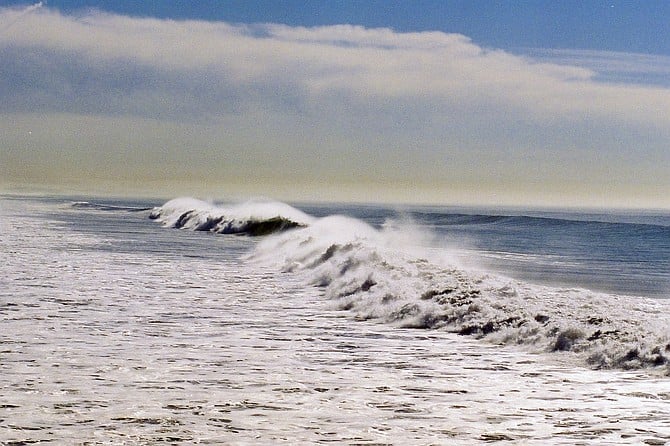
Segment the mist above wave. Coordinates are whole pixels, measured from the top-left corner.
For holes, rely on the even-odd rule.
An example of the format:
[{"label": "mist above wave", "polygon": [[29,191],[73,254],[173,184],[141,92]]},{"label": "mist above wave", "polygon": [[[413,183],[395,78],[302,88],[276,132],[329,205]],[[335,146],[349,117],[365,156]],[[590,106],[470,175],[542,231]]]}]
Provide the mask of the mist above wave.
[{"label": "mist above wave", "polygon": [[463,335],[474,336],[499,344],[525,345],[541,351],[573,352],[586,362],[596,367],[634,368],[667,365],[670,354],[670,322],[667,302],[595,293],[586,290],[542,287],[489,274],[466,271],[453,264],[446,253],[430,250],[417,243],[414,226],[393,226],[377,230],[358,220],[342,217],[327,217],[316,221],[309,227],[264,239],[257,247],[249,259],[279,267],[286,272],[302,274],[307,282],[323,289],[326,297],[341,309],[353,311],[358,319],[378,319],[404,327],[443,329]]},{"label": "mist above wave", "polygon": [[597,368],[617,368],[662,367],[670,374],[670,305],[667,301],[625,297],[577,289],[540,286],[463,268],[425,227],[418,227],[407,221],[389,221],[378,230],[359,219],[334,215],[316,219],[286,204],[273,202],[250,202],[229,207],[219,207],[195,199],[176,199],[153,211],[151,216],[171,227],[227,233],[260,235],[249,229],[249,222],[287,221],[289,225],[265,233],[281,232],[263,239],[248,256],[247,261],[301,276],[307,285],[319,287],[337,308],[354,312],[356,319],[375,319],[403,327],[446,330],[503,345],[521,345],[530,350],[566,352]]}]

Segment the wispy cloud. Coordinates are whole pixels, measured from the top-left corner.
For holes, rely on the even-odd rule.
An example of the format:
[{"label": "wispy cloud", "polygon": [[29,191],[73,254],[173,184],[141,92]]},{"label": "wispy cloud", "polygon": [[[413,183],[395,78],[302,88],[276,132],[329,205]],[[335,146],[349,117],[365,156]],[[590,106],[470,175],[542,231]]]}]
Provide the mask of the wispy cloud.
[{"label": "wispy cloud", "polygon": [[584,68],[593,71],[593,79],[604,82],[633,83],[641,85],[658,85],[666,88],[670,87],[670,56],[648,54],[587,50],[545,49],[530,49],[525,51],[536,60],[542,60],[548,63]]},{"label": "wispy cloud", "polygon": [[[174,174],[187,166],[196,178],[201,173],[223,177],[238,172],[276,178],[329,179],[333,184],[361,181],[404,184],[438,183],[456,188],[517,188],[517,194],[536,186],[557,189],[579,181],[585,188],[611,181],[621,190],[638,180],[660,175],[659,164],[668,165],[667,141],[670,137],[670,90],[661,86],[599,82],[608,54],[581,54],[584,64],[577,60],[580,53],[546,53],[524,56],[483,48],[462,35],[437,32],[407,33],[345,25],[313,28],[291,27],[277,24],[253,25],[133,18],[96,12],[73,16],[46,8],[37,8],[16,22],[16,10],[0,9],[0,29],[10,24],[12,31],[0,35],[0,113],[6,114],[1,145],[14,148],[12,176],[30,175],[25,166],[32,155],[21,147],[46,152],[27,143],[20,130],[37,124],[36,116],[42,116],[52,153],[110,153],[116,150],[107,135],[114,134],[128,147],[115,171],[128,161],[163,160]],[[644,60],[613,56],[609,60],[631,73]],[[134,134],[119,136],[117,128],[134,120],[142,123]],[[669,185],[667,176],[649,186]],[[68,128],[83,138],[65,138]]]},{"label": "wispy cloud", "polygon": [[26,15],[41,8],[45,4],[42,2],[38,2],[38,3],[25,7],[18,9],[6,9],[6,13],[9,17],[5,19],[0,27],[0,35],[7,32],[15,25]]}]

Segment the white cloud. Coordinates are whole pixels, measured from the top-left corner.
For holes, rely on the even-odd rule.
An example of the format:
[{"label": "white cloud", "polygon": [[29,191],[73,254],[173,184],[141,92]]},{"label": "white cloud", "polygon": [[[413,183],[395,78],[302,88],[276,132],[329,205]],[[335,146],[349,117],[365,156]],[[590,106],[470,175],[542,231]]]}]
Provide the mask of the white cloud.
[{"label": "white cloud", "polygon": [[[480,47],[465,36],[438,32],[407,33],[345,25],[303,29],[276,24],[253,25],[132,18],[95,12],[70,17],[45,7],[17,18],[17,10],[0,9],[0,45],[0,113],[13,117],[38,116],[67,127],[65,116],[95,116],[96,126],[72,124],[88,144],[113,151],[110,141],[96,142],[105,126],[127,125],[132,119],[162,124],[142,126],[125,143],[140,153],[168,153],[176,165],[209,158],[221,164],[220,175],[251,168],[254,159],[270,161],[264,176],[299,174],[308,179],[320,170],[336,183],[350,170],[349,181],[359,181],[367,175],[369,181],[451,181],[474,186],[518,183],[519,189],[551,179],[559,188],[572,180],[587,183],[620,182],[620,188],[632,187],[638,176],[660,175],[655,166],[668,164],[667,142],[670,137],[670,89],[658,87],[598,82],[600,64],[574,63],[574,57],[524,57]],[[0,144],[20,152],[26,143],[19,134],[5,132]],[[67,149],[78,142],[58,136],[57,125],[49,125],[50,144]],[[206,162],[197,161],[189,167],[212,173]],[[192,147],[184,148],[190,139],[169,137],[180,132],[192,135]],[[25,163],[32,155],[24,151],[15,164]],[[638,174],[629,175],[631,162],[640,168]],[[670,181],[666,175],[655,184],[667,185]],[[129,149],[128,159],[142,160]]]},{"label": "white cloud", "polygon": [[[45,78],[43,85],[54,84],[52,89],[81,86],[104,92],[108,84],[112,90],[147,91],[182,102],[186,93],[201,102],[217,90],[226,92],[224,96],[240,94],[247,99],[275,102],[272,92],[293,96],[292,101],[319,102],[326,93],[346,94],[366,100],[381,100],[399,97],[409,101],[431,98],[465,104],[490,99],[493,105],[504,104],[533,114],[583,112],[608,114],[613,107],[630,107],[635,116],[645,112],[644,101],[670,100],[670,91],[649,88],[604,86],[591,81],[594,70],[563,64],[540,63],[503,52],[482,49],[463,35],[434,32],[401,34],[388,29],[368,29],[348,25],[314,28],[293,28],[282,25],[259,25],[249,26],[187,21],[181,22],[131,18],[98,13],[75,17],[61,15],[51,9],[23,16],[21,26],[13,28],[11,36],[4,36],[1,47],[8,65],[5,69],[27,72],[36,79]],[[645,118],[654,120],[659,117],[652,111]],[[5,11],[0,20],[12,20]]]}]

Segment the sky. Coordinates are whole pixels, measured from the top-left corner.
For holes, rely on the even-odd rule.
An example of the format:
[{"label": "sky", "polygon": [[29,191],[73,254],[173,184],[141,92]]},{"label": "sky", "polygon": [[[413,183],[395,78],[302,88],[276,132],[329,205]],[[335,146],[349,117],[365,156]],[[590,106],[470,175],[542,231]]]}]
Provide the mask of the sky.
[{"label": "sky", "polygon": [[344,201],[519,206],[670,208],[670,1],[506,1],[392,0],[270,1],[228,0],[131,2],[102,0],[29,3],[0,0],[0,193],[32,192],[239,199],[261,196],[291,201]]}]

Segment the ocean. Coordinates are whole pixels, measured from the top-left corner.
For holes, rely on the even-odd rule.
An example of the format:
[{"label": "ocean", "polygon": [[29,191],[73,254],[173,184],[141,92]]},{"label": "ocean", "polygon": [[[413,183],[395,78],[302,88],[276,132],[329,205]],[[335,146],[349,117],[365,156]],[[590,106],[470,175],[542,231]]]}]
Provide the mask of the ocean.
[{"label": "ocean", "polygon": [[259,200],[242,203],[210,203],[186,197],[169,201],[0,195],[0,444],[76,444],[85,445],[226,444],[466,445],[471,444],[669,444],[670,435],[670,212],[570,211],[418,206],[290,204]]}]

